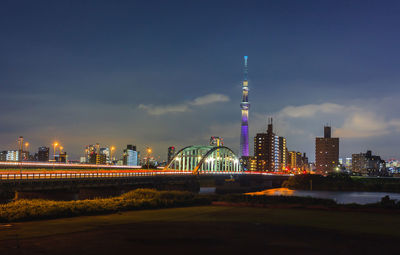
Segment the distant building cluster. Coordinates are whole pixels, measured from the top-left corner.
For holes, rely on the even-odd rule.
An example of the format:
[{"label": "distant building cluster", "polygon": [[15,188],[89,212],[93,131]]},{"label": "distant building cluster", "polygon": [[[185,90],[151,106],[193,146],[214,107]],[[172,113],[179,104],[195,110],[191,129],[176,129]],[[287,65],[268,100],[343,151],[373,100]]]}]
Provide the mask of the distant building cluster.
[{"label": "distant building cluster", "polygon": [[93,164],[112,164],[113,162],[112,153],[113,147],[100,147],[100,146],[99,142],[95,144],[87,145],[85,149],[85,154],[84,156],[80,158],[80,163]]},{"label": "distant building cluster", "polygon": [[286,138],[276,135],[273,130],[273,119],[269,118],[266,132],[256,134],[254,138],[254,156],[248,157],[242,157],[243,167],[250,171],[282,172],[291,172],[300,173],[309,171],[308,159],[305,153],[288,150]]},{"label": "distant building cluster", "polygon": [[315,167],[316,173],[323,174],[328,174],[334,172],[345,172],[349,174],[363,176],[387,176],[399,173],[400,168],[396,164],[393,160],[389,166],[380,156],[371,154],[373,153],[369,150],[364,153],[360,153],[352,154],[352,158],[339,158],[339,138],[335,138],[331,137],[331,126],[324,126],[324,137],[317,137],[315,144]]},{"label": "distant building cluster", "polygon": [[[38,148],[37,152],[30,154],[28,147],[29,143],[25,141],[22,136],[17,139],[17,149],[0,151],[0,161],[19,162],[25,161],[34,162],[44,162],[67,163],[85,164],[104,165],[116,165],[137,166],[141,166],[145,165],[149,167],[155,167],[166,164],[166,162],[158,162],[152,155],[152,151],[149,147],[145,156],[141,161],[140,154],[135,145],[130,144],[124,149],[120,158],[116,158],[115,153],[115,146],[102,146],[98,143],[88,145],[85,147],[84,154],[78,161],[70,161],[68,158],[68,154],[63,150],[64,148],[57,142],[53,143],[51,147],[43,146]],[[171,158],[175,155],[175,147],[170,147],[168,150],[168,157]]]},{"label": "distant building cluster", "polygon": [[387,175],[386,163],[385,161],[381,159],[381,157],[376,155],[372,155],[372,153],[370,150],[365,153],[353,154],[352,157],[352,172],[358,175],[378,176],[382,176]]},{"label": "distant building cluster", "polygon": [[390,160],[386,163],[379,155],[373,155],[371,151],[364,153],[353,154],[351,158],[339,158],[339,138],[331,136],[331,127],[327,125],[324,128],[324,137],[315,137],[315,163],[310,163],[305,153],[288,150],[286,138],[275,134],[273,128],[273,119],[269,118],[266,132],[257,133],[254,139],[254,156],[245,157],[241,156],[242,165],[245,170],[252,171],[277,172],[298,174],[305,173],[314,173],[326,175],[326,174],[344,172],[354,175],[367,176],[389,176],[395,174],[400,174],[400,162],[396,160]]},{"label": "distant building cluster", "polygon": [[[38,151],[32,154],[29,151],[29,143],[23,140],[25,139],[21,135],[17,141],[17,147],[16,149],[1,151],[0,154],[0,161],[19,162],[24,161],[28,161],[49,162],[50,160],[50,148],[42,146],[38,148]],[[53,161],[62,162],[66,162],[67,154],[60,149],[53,157]]]},{"label": "distant building cluster", "polygon": [[389,159],[386,163],[386,170],[389,172],[387,173],[393,174],[400,175],[400,161],[393,159]]}]

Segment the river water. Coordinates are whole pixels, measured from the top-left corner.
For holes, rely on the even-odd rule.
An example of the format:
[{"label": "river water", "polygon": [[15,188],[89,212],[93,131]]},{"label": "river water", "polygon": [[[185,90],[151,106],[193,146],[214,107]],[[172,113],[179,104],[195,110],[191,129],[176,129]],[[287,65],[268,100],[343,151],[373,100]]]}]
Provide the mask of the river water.
[{"label": "river water", "polygon": [[297,190],[293,190],[285,188],[277,188],[275,189],[270,189],[258,192],[250,193],[246,193],[256,195],[281,196],[291,196],[310,197],[319,198],[332,199],[336,201],[337,203],[342,204],[354,203],[361,204],[375,203],[381,201],[381,198],[387,195],[392,199],[400,200],[400,193],[380,192],[369,192],[347,191],[317,191]]}]

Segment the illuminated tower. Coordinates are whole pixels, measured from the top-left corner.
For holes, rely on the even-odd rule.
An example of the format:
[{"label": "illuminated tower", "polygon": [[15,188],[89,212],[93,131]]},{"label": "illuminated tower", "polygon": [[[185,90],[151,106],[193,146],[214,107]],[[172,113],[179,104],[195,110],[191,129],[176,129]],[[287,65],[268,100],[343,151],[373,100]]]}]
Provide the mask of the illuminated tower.
[{"label": "illuminated tower", "polygon": [[241,128],[240,149],[240,157],[248,157],[249,155],[249,142],[248,121],[248,112],[250,104],[249,105],[248,98],[248,69],[247,62],[248,56],[244,56],[244,77],[242,85],[242,101],[240,105],[241,107],[242,118],[241,123]]}]

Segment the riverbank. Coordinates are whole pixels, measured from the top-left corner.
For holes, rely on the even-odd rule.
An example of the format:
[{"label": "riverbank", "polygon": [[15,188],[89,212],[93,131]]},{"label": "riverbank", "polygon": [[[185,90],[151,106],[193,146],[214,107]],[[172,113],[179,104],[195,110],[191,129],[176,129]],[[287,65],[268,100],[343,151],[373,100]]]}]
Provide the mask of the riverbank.
[{"label": "riverbank", "polygon": [[397,254],[397,243],[400,238],[400,220],[398,215],[386,215],[357,212],[341,212],[299,209],[283,209],[213,206],[202,206],[198,207],[176,208],[153,210],[133,211],[97,216],[91,216],[0,225],[0,254],[127,254],[136,253],[157,254],[161,253],[176,254],[242,254],[251,251],[260,253],[279,254]]},{"label": "riverbank", "polygon": [[219,204],[258,207],[281,208],[301,208],[325,210],[344,210],[362,211],[366,209],[374,209],[375,212],[390,210],[395,213],[400,212],[400,201],[394,200],[387,196],[382,198],[379,202],[364,205],[356,204],[339,204],[332,199],[298,196],[273,196],[265,195],[261,192],[241,194],[215,195],[217,194],[203,195],[182,191],[160,191],[148,189],[138,189],[129,192],[117,197],[102,199],[67,201],[35,200],[17,200],[6,204],[0,205],[0,222],[13,222],[33,220],[74,217],[86,215],[95,215],[126,211],[152,209],[159,209],[175,207]]},{"label": "riverbank", "polygon": [[388,177],[366,177],[350,176],[346,174],[331,174],[327,176],[318,175],[314,174],[305,174],[303,175],[299,175],[291,176],[288,180],[283,183],[282,187],[291,189],[296,190],[313,190],[336,191],[358,191],[381,192],[391,192],[400,193],[400,178]]},{"label": "riverbank", "polygon": [[332,191],[310,190],[294,190],[286,188],[277,188],[273,189],[268,189],[261,191],[249,193],[245,193],[250,195],[271,196],[284,196],[305,197],[309,197],[327,199],[334,200],[338,204],[355,204],[364,205],[380,203],[383,197],[389,197],[390,199],[400,201],[400,193],[380,192],[374,192],[352,191]]}]

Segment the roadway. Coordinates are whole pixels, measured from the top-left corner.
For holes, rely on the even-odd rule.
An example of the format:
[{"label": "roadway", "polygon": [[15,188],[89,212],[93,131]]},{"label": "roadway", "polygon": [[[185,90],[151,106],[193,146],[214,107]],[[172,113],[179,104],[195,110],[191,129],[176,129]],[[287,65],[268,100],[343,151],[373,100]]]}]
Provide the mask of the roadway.
[{"label": "roadway", "polygon": [[[6,180],[29,179],[64,179],[87,178],[116,178],[120,177],[124,178],[129,177],[140,177],[144,176],[148,177],[153,176],[160,176],[183,175],[192,175],[192,171],[176,171],[154,170],[130,170],[120,171],[108,171],[103,170],[99,171],[33,171],[21,171],[23,172],[14,171],[0,172],[0,180]],[[233,175],[242,174],[244,173],[220,171],[222,172],[205,172],[200,174],[211,175]]]},{"label": "roadway", "polygon": [[[137,169],[133,170],[82,170],[78,171],[74,170],[56,170],[52,171],[40,170],[32,171],[34,170],[26,171],[27,170],[20,171],[16,170],[12,171],[6,170],[0,171],[0,180],[34,179],[64,179],[87,178],[99,178],[138,177],[147,176],[145,177],[153,176],[190,175],[194,174],[190,171],[182,171],[160,170]],[[261,172],[237,172],[223,171],[215,172],[207,171],[205,172],[201,172],[200,175],[239,175],[282,176],[290,176],[286,174],[269,173]]]}]

